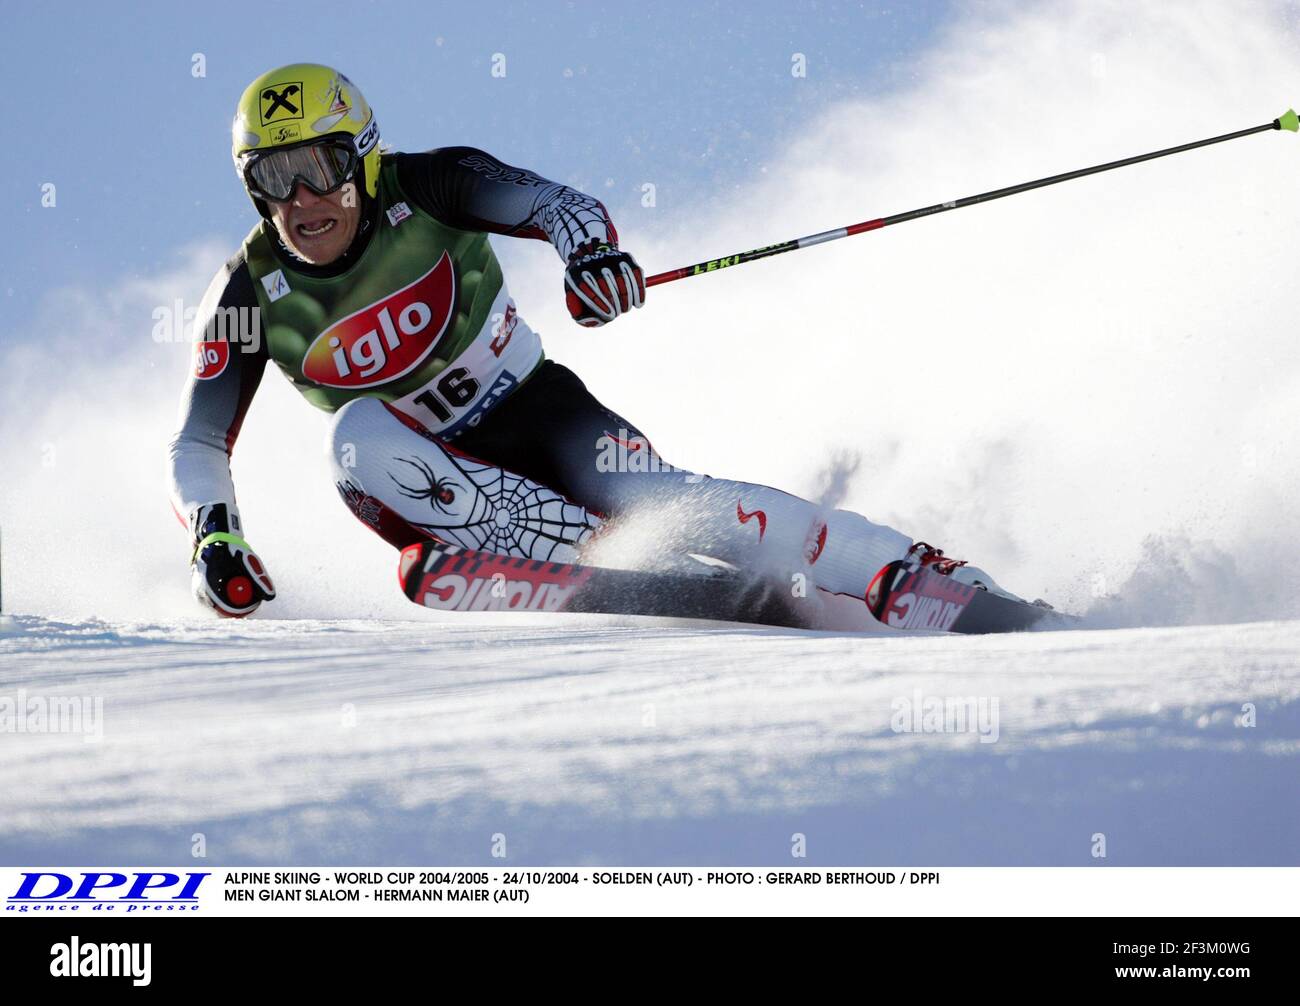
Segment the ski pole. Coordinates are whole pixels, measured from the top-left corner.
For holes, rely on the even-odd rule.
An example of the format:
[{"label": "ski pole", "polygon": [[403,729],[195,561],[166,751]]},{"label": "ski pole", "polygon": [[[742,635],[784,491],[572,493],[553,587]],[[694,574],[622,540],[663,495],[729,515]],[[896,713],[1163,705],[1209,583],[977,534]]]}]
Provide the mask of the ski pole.
[{"label": "ski pole", "polygon": [[649,276],[645,282],[649,287],[742,264],[951,210],[997,199],[1070,180],[1270,130],[1297,131],[1300,124],[1295,110],[1288,110],[1285,114],[1265,124],[1214,137],[1102,164],[1050,176],[1023,183],[810,235],[780,243],[710,260]]}]

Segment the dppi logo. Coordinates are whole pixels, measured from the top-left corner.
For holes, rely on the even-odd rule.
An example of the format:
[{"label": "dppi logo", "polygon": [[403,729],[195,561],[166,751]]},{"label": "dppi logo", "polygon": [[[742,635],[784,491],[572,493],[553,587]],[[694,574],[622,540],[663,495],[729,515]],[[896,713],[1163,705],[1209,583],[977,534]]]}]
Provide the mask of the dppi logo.
[{"label": "dppi logo", "polygon": [[213,339],[196,343],[194,374],[198,380],[210,380],[222,375],[230,359],[230,345],[226,339]]},{"label": "dppi logo", "polygon": [[316,337],[304,356],[302,366],[304,377],[318,385],[341,388],[365,388],[394,381],[418,367],[429,355],[446,330],[454,314],[456,285],[454,269],[449,255],[445,250],[435,266],[413,283],[335,323]]},{"label": "dppi logo", "polygon": [[77,875],[54,872],[23,872],[23,880],[15,894],[8,899],[6,910],[22,912],[79,910],[84,905],[93,906],[93,910],[115,910],[119,904],[126,905],[126,912],[190,910],[198,909],[198,889],[209,873],[134,872],[130,874],[114,872],[83,872]]}]

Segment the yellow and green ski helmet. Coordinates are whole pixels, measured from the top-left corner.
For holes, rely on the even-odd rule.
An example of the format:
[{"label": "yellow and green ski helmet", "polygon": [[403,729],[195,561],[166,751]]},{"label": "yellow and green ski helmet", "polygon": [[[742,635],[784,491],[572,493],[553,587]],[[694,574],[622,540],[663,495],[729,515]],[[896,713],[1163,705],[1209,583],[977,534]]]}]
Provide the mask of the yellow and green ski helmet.
[{"label": "yellow and green ski helmet", "polygon": [[[379,130],[375,117],[362,93],[342,72],[321,64],[297,63],[276,68],[257,77],[242,93],[232,125],[232,157],[241,180],[248,187],[246,168],[251,160],[268,151],[308,145],[326,138],[348,140],[359,162],[365,192],[373,198],[377,192],[380,164]],[[249,193],[262,216],[267,216],[265,201]]]}]

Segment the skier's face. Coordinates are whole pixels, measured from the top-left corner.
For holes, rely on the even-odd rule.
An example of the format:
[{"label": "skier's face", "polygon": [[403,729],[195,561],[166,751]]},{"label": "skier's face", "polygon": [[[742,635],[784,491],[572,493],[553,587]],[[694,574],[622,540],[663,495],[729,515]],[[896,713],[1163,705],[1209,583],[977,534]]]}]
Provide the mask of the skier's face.
[{"label": "skier's face", "polygon": [[269,201],[273,221],[283,241],[299,257],[312,265],[325,265],[339,258],[349,246],[357,232],[361,212],[354,182],[348,182],[335,192],[321,196],[302,184],[297,185],[290,199],[284,202]]}]

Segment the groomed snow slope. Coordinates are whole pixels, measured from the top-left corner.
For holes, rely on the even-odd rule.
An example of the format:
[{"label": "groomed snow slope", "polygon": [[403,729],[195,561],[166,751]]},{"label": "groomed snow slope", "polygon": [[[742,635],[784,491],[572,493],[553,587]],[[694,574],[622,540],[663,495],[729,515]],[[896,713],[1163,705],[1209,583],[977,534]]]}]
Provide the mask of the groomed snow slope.
[{"label": "groomed snow slope", "polygon": [[[2,733],[0,862],[146,864],[188,861],[193,835],[204,834],[209,863],[490,864],[493,835],[505,835],[510,864],[789,864],[792,834],[807,835],[807,864],[1297,864],[1300,853],[1300,622],[1025,634],[986,638],[854,636],[555,616],[480,616],[448,620],[63,623],[32,617],[13,619],[0,639],[0,695],[103,696],[103,738]],[[891,726],[900,703],[951,697],[981,698],[986,719],[965,733],[897,733]],[[1106,859],[1091,855],[1098,833],[1105,835]]]}]

